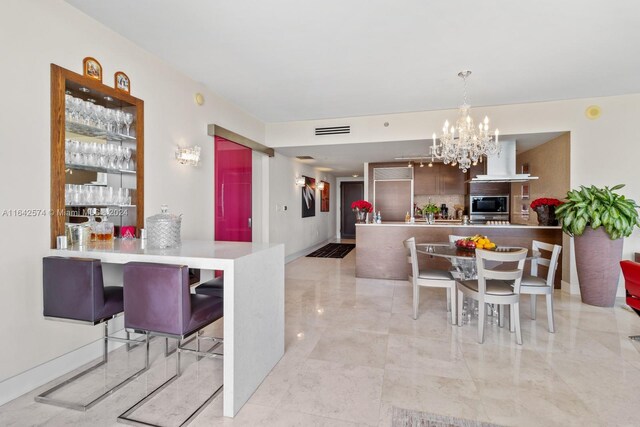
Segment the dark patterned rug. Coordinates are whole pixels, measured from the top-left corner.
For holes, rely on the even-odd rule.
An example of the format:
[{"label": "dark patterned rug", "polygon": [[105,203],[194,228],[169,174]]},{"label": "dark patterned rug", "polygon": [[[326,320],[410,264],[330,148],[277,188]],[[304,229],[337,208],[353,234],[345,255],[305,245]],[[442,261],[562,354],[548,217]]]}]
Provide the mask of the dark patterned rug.
[{"label": "dark patterned rug", "polygon": [[334,243],[330,243],[315,251],[307,255],[307,257],[339,258],[344,258],[350,251],[354,249],[356,245],[354,244]]},{"label": "dark patterned rug", "polygon": [[423,412],[404,409],[393,406],[392,427],[499,427],[498,425],[479,421],[459,418],[451,416],[446,416]]}]

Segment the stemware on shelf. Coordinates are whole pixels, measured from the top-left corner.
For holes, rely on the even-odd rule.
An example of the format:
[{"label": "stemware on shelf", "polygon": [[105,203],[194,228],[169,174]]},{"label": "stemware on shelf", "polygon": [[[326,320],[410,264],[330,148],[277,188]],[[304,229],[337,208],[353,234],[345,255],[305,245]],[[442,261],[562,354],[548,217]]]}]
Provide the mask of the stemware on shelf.
[{"label": "stemware on shelf", "polygon": [[123,119],[125,126],[126,124],[127,131],[127,135],[130,136],[130,126],[133,122],[133,114],[129,113],[124,113]]}]

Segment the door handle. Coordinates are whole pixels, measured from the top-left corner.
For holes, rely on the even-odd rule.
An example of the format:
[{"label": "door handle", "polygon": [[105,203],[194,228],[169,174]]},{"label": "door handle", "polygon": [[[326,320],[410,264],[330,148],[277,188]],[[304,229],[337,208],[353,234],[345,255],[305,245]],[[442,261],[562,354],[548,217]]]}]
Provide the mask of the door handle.
[{"label": "door handle", "polygon": [[251,228],[252,228],[252,219],[250,216],[248,219],[248,227]]}]

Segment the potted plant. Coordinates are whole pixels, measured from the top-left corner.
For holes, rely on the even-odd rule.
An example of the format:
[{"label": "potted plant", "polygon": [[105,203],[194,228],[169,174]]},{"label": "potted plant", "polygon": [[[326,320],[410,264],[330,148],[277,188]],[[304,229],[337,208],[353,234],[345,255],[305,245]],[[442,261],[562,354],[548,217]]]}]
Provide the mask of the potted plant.
[{"label": "potted plant", "polygon": [[435,214],[439,212],[440,208],[436,205],[433,203],[429,203],[425,205],[424,205],[422,209],[423,216],[427,218],[427,223],[432,224],[435,222],[434,217],[435,219]]},{"label": "potted plant", "polygon": [[538,198],[531,203],[530,208],[536,212],[538,217],[538,225],[545,226],[558,226],[558,220],[555,213],[557,207],[563,204],[563,202],[557,199],[553,198]]},{"label": "potted plant", "polygon": [[352,211],[356,213],[356,223],[366,223],[366,217],[367,213],[372,212],[373,208],[371,203],[365,200],[357,200],[352,203],[351,206]]},{"label": "potted plant", "polygon": [[615,192],[625,186],[621,184],[611,188],[607,187],[602,188],[582,186],[578,189],[567,192],[567,201],[556,209],[556,217],[562,220],[563,231],[574,238],[576,265],[582,301],[587,304],[605,307],[612,307],[615,299],[620,271],[618,262],[622,259],[623,237],[630,236],[634,228],[640,225],[636,202]]}]

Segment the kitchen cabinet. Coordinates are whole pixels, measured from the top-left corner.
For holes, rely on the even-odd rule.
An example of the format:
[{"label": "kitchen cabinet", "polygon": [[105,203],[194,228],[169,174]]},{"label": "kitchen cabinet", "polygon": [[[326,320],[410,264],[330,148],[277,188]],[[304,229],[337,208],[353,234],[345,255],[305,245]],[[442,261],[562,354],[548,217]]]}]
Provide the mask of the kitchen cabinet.
[{"label": "kitchen cabinet", "polygon": [[455,166],[440,164],[439,183],[439,194],[444,195],[460,195],[465,194],[465,185],[466,175],[457,165]]},{"label": "kitchen cabinet", "polygon": [[414,167],[414,194],[419,195],[432,195],[439,194],[438,180],[439,168],[438,169],[439,164],[434,164],[433,167],[423,166],[425,167]]},{"label": "kitchen cabinet", "polygon": [[101,216],[118,226],[135,226],[138,234],[144,223],[144,140],[143,101],[127,93],[107,86],[97,80],[51,64],[51,245],[55,248],[56,236],[65,235],[65,222],[87,222],[92,209],[102,210]]},{"label": "kitchen cabinet", "polygon": [[431,167],[414,167],[414,194],[419,195],[461,195],[465,194],[465,185],[466,175],[457,167],[440,163],[436,163]]}]

